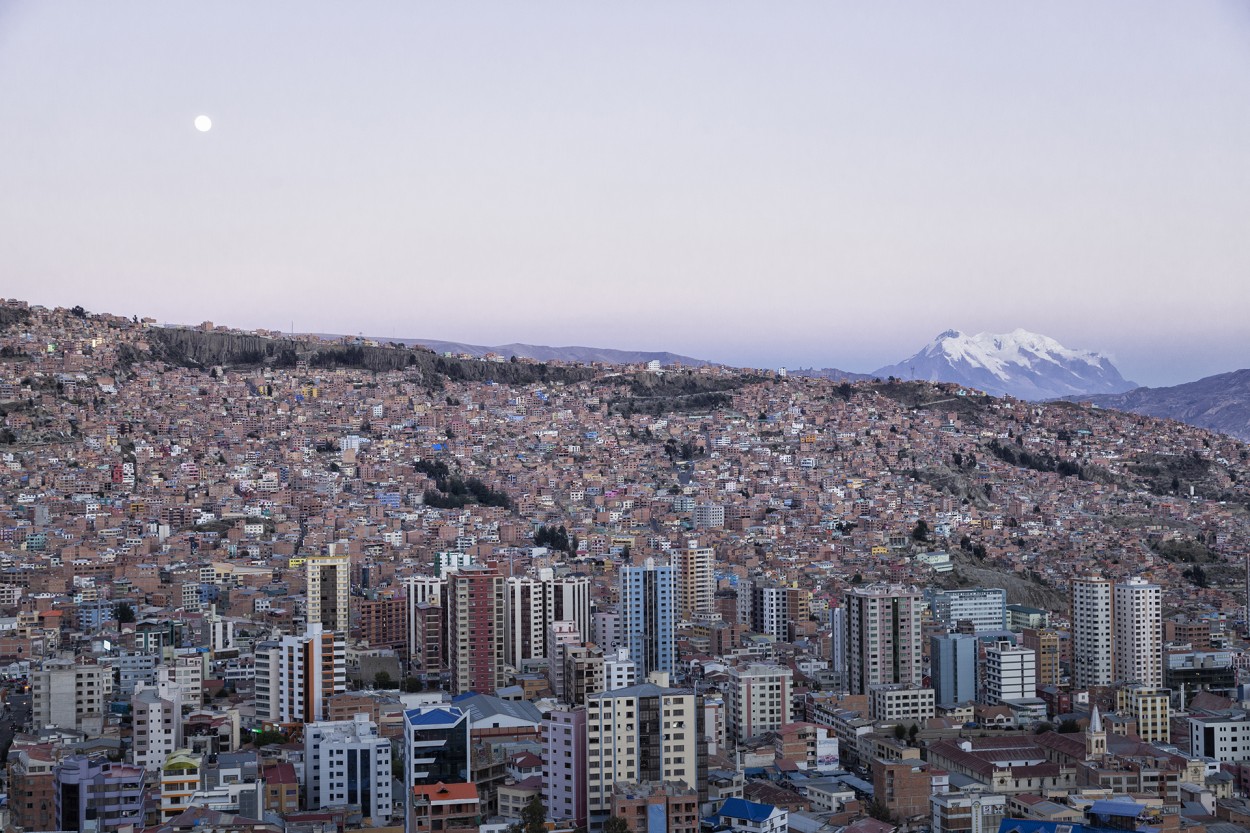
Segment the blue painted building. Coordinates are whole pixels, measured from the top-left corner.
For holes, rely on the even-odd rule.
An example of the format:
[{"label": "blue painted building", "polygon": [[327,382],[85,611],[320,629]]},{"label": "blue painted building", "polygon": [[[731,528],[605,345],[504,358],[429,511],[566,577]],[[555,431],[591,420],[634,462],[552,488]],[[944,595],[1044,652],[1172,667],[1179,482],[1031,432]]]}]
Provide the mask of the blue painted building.
[{"label": "blue painted building", "polygon": [[676,659],[675,636],[676,575],[672,565],[657,565],[653,559],[647,559],[645,566],[622,568],[620,582],[621,622],[630,656],[637,664],[637,679],[644,679],[651,671],[674,672]]},{"label": "blue painted building", "polygon": [[976,699],[976,668],[978,641],[975,636],[962,634],[933,635],[930,641],[931,679],[935,694],[935,703],[947,705],[965,703]]}]

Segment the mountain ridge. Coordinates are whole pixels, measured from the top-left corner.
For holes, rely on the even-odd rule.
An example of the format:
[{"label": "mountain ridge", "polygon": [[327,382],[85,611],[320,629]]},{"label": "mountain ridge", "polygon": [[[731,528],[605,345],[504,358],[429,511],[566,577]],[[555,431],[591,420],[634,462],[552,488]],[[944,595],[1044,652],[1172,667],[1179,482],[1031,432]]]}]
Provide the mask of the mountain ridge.
[{"label": "mountain ridge", "polygon": [[1035,401],[1082,395],[1120,393],[1138,386],[1124,379],[1108,358],[1094,351],[1069,349],[1049,337],[1019,328],[1004,334],[984,333],[968,335],[956,330],[945,330],[910,358],[877,369],[872,375],[957,383],[993,394]]},{"label": "mountain ridge", "polygon": [[1250,369],[1240,369],[1172,386],[1158,387],[1138,387],[1122,393],[1063,397],[1069,401],[1080,402],[1154,417],[1170,419],[1228,434],[1250,442]]},{"label": "mountain ridge", "polygon": [[[436,352],[462,353],[480,358],[491,352],[509,358],[513,356],[540,361],[556,361],[590,363],[599,362],[614,364],[639,364],[657,360],[663,365],[680,365],[690,367],[699,367],[721,363],[664,351],[642,351],[572,345],[566,346],[535,345],[523,343],[513,343],[501,345],[481,345],[436,339],[372,337],[382,343],[399,343],[408,346],[423,346]],[[338,335],[317,333],[319,337],[334,339],[343,337]]]}]

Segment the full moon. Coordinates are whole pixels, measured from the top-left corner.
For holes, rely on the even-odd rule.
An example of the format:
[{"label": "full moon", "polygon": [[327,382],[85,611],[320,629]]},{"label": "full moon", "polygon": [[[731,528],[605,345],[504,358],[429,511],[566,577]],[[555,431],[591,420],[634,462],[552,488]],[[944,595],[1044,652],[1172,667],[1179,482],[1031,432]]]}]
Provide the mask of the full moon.
[{"label": "full moon", "polygon": [[212,121],[207,115],[200,115],[195,118],[194,125],[197,130],[201,132],[208,132],[212,126]]}]

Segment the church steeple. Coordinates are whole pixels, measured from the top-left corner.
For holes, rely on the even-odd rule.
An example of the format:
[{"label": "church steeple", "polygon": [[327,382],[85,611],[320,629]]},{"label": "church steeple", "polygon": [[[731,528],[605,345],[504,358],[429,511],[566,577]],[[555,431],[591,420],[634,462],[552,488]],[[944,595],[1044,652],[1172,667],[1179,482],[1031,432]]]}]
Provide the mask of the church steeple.
[{"label": "church steeple", "polygon": [[1085,735],[1086,739],[1086,759],[1090,760],[1104,756],[1107,750],[1106,735],[1103,728],[1101,716],[1098,707],[1094,705]]}]

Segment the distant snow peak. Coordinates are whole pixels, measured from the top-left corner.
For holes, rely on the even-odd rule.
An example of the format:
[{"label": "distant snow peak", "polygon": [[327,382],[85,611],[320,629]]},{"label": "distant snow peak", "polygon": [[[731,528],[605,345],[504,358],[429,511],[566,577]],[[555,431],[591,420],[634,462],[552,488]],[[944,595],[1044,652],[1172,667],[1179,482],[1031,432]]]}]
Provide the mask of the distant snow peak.
[{"label": "distant snow peak", "polygon": [[944,331],[910,359],[878,369],[874,375],[959,383],[994,394],[1037,400],[1087,393],[1118,393],[1136,386],[1126,381],[1106,358],[1092,351],[1068,349],[1052,338],[1018,328],[1006,334],[984,333],[969,335],[954,329]]}]

